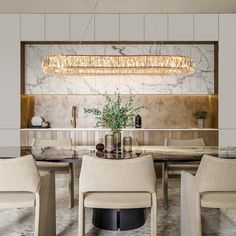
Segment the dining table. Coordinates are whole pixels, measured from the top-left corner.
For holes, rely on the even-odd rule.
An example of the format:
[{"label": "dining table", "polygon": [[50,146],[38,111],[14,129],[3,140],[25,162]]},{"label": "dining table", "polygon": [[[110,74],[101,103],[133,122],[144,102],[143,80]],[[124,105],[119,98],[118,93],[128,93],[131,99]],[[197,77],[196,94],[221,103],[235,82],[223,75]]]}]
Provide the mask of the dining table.
[{"label": "dining table", "polygon": [[[179,146],[178,147],[172,146],[132,146],[132,152],[118,152],[108,153],[101,151],[96,150],[96,146],[83,146],[61,147],[42,147],[20,146],[10,146],[6,147],[0,147],[0,159],[11,158],[32,154],[36,161],[40,161],[61,162],[73,164],[77,163],[82,164],[83,156],[87,155],[99,158],[112,159],[119,161],[132,158],[136,158],[147,155],[152,155],[154,163],[162,163],[164,173],[168,171],[168,164],[187,162],[200,162],[203,155],[210,155],[215,156],[220,158],[231,159],[236,159],[236,146],[229,146],[225,147],[215,146],[193,147]],[[166,209],[168,206],[168,182],[164,179],[162,182],[163,204]]]}]

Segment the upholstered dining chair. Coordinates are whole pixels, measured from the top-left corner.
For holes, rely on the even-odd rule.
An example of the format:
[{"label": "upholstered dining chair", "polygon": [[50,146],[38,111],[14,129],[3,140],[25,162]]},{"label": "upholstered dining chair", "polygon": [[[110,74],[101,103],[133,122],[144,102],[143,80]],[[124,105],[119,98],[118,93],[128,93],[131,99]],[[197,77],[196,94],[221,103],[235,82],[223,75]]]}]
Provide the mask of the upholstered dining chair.
[{"label": "upholstered dining chair", "polygon": [[[167,200],[164,201],[164,207],[167,208],[168,206],[168,180],[169,174],[179,174],[180,176],[181,170],[187,170],[191,172],[192,173],[196,173],[197,170],[199,165],[199,162],[191,162],[186,163],[182,162],[180,163],[173,163],[169,164],[167,163],[163,163],[162,172],[162,183],[163,191],[165,195]],[[205,146],[204,140],[202,138],[194,139],[183,140],[177,139],[170,139],[166,138],[164,144],[164,146],[188,147],[201,147]]]},{"label": "upholstered dining chair", "polygon": [[56,236],[56,226],[55,203],[55,176],[53,171],[49,172],[42,172],[40,176],[35,163],[34,159],[31,154],[26,156],[9,159],[0,159],[0,208],[16,208],[35,207],[35,223],[34,236]]},{"label": "upholstered dining chair", "polygon": [[201,207],[212,208],[236,208],[236,160],[232,160],[209,156],[210,155],[204,155],[202,159],[198,170],[195,177],[189,173],[184,171],[181,172],[181,236],[202,236],[201,217]]},{"label": "upholstered dining chair", "polygon": [[[55,170],[56,173],[64,173],[68,174],[68,204],[69,208],[73,208],[74,204],[74,167],[72,163],[60,163],[45,161],[36,161],[37,166],[41,172],[41,170]],[[66,139],[46,140],[48,139],[38,139],[34,138],[32,142],[32,147],[71,147],[72,143],[70,138]]]},{"label": "upholstered dining chair", "polygon": [[146,208],[151,208],[151,236],[157,236],[157,206],[156,183],[156,176],[154,168],[153,160],[151,156],[146,156],[138,158],[122,160],[101,159],[90,156],[84,156],[81,169],[79,185],[79,236],[83,236],[85,232],[84,220],[85,214],[84,208],[121,209]]}]

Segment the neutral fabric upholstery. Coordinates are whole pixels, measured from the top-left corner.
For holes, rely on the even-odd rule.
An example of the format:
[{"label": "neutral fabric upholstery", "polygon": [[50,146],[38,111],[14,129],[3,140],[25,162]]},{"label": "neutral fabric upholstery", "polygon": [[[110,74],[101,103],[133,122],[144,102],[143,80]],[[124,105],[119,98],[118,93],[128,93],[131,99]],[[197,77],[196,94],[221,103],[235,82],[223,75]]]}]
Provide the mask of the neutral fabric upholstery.
[{"label": "neutral fabric upholstery", "polygon": [[82,167],[80,175],[80,192],[87,192],[118,191],[120,192],[125,191],[131,192],[132,191],[151,192],[155,192],[155,187],[156,179],[153,173],[154,169],[152,156],[149,157],[123,160],[119,161],[115,160],[105,160],[98,158],[94,158],[90,156],[84,156],[83,158]]},{"label": "neutral fabric upholstery", "polygon": [[196,176],[194,176],[186,172],[185,171],[181,172],[181,236],[198,236],[202,235],[201,216],[201,207],[220,208],[236,208],[236,160],[231,160],[214,157],[208,155],[204,155],[202,159],[198,170]]},{"label": "neutral fabric upholstery", "polygon": [[224,208],[235,208],[236,206],[236,192],[222,192],[218,191],[216,192],[210,192],[202,193],[201,196],[201,206],[203,207],[214,208],[218,208],[219,205],[224,205]]},{"label": "neutral fabric upholstery", "polygon": [[[37,166],[41,172],[41,170],[53,170],[57,172],[55,173],[65,173],[69,175],[68,182],[68,205],[71,209],[74,205],[74,180],[73,165],[68,163],[59,163],[44,161],[36,161]],[[58,139],[54,140],[42,139],[36,139],[34,138],[32,143],[32,147],[71,147],[72,143],[70,138],[66,139]]]},{"label": "neutral fabric upholstery", "polygon": [[18,208],[31,207],[35,205],[35,194],[30,192],[1,192],[0,195],[0,208]]},{"label": "neutral fabric upholstery", "polygon": [[40,176],[33,158],[31,154],[26,156],[4,160],[0,160],[0,208],[12,208],[31,207],[35,207],[35,223],[34,236],[56,236],[56,227],[55,204],[55,177],[54,172],[43,172],[41,177]]},{"label": "neutral fabric upholstery", "polygon": [[[168,176],[170,173],[173,174],[180,174],[181,169],[182,170],[186,170],[192,173],[196,173],[197,169],[198,169],[199,163],[193,162],[192,163],[188,162],[187,163],[181,162],[183,163],[179,163],[163,164],[162,177],[163,192],[166,192],[166,196],[164,199],[164,205],[166,209],[168,206]],[[188,147],[198,147],[205,146],[204,140],[202,138],[185,140],[171,139],[167,139],[166,137],[164,144],[165,146]]]},{"label": "neutral fabric upholstery", "polygon": [[[0,162],[0,190],[5,192],[16,191],[24,191],[31,192],[35,193],[37,190],[39,186],[40,182],[41,179],[36,166],[34,160],[31,155],[19,158],[5,159],[1,159]],[[8,176],[8,178],[5,177]]]},{"label": "neutral fabric upholstery", "polygon": [[102,192],[92,192],[94,193],[89,193],[85,194],[84,206],[86,207],[97,208],[108,208],[106,209],[114,208],[119,209],[138,208],[144,208],[151,207],[151,196],[149,193],[143,192],[109,192],[104,193]]},{"label": "neutral fabric upholstery", "polygon": [[101,159],[89,156],[84,156],[83,159],[80,176],[79,191],[79,236],[83,236],[85,231],[84,227],[84,207],[90,207],[122,209],[137,208],[151,207],[151,228],[152,236],[157,235],[157,207],[156,184],[156,176],[152,156],[147,156],[133,159],[123,160],[113,160]]},{"label": "neutral fabric upholstery", "polygon": [[216,158],[205,155],[203,159],[200,164],[199,169],[196,175],[197,186],[200,193],[210,191],[236,191],[236,161],[234,160],[228,160],[221,158]]}]

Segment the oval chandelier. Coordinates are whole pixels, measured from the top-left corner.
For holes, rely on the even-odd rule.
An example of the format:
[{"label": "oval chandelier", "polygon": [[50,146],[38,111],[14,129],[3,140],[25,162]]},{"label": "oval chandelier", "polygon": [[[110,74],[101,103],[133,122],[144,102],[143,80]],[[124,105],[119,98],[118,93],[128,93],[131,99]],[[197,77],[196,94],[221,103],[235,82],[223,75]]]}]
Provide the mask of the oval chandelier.
[{"label": "oval chandelier", "polygon": [[56,75],[158,75],[162,76],[173,75],[189,75],[194,73],[195,64],[192,58],[187,56],[169,55],[47,55],[43,60],[42,65],[44,72],[49,74]]}]

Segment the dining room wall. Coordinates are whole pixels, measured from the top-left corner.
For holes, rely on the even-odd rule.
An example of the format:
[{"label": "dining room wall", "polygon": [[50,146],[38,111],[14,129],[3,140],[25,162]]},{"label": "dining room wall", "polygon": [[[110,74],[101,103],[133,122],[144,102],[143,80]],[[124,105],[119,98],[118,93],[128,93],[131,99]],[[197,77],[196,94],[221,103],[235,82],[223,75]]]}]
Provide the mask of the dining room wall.
[{"label": "dining room wall", "polygon": [[42,41],[53,40],[57,41],[70,40],[85,40],[89,41],[100,40],[150,40],[154,41],[172,40],[176,41],[181,40],[188,40],[219,41],[219,143],[222,145],[236,145],[236,110],[232,101],[236,100],[235,86],[236,46],[235,48],[236,30],[235,26],[236,20],[236,14],[217,14],[153,14],[96,14],[92,15],[92,22],[89,26],[87,32],[82,36],[81,32],[85,30],[86,25],[92,14],[44,14],[43,12],[40,14],[0,14],[0,28],[1,32],[0,39],[1,78],[0,95],[1,112],[0,121],[0,137],[2,141],[0,145],[17,145],[20,141],[21,118],[20,113],[20,63],[21,59],[20,46],[20,41]]}]

